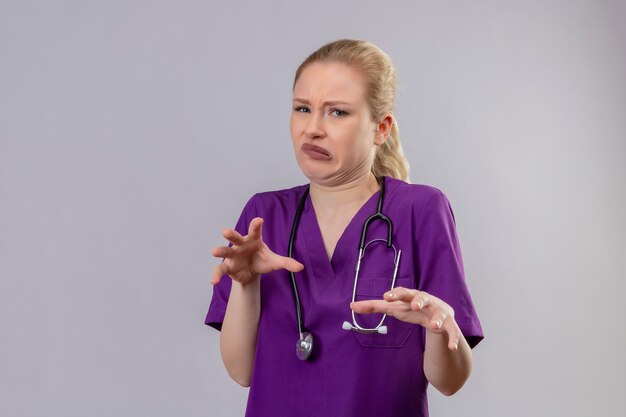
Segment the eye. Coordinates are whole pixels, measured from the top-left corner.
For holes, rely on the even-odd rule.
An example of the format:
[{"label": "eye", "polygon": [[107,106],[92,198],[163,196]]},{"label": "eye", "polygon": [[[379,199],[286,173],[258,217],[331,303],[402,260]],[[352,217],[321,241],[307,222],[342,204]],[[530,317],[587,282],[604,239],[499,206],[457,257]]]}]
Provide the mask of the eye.
[{"label": "eye", "polygon": [[303,109],[308,111],[308,108],[303,106],[296,106],[298,107],[294,107],[294,111],[299,112],[303,112],[300,110],[304,110]]},{"label": "eye", "polygon": [[347,115],[348,115],[348,113],[342,110],[336,108],[332,108],[334,109],[331,109],[331,113],[335,112],[342,113],[337,116],[339,117],[343,117]]}]

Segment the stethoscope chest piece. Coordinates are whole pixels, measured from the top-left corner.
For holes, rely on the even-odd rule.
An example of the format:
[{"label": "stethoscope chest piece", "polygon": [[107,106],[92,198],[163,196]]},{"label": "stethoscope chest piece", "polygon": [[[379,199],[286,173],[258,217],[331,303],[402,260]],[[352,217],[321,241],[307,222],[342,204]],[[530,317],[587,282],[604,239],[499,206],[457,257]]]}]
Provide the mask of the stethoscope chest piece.
[{"label": "stethoscope chest piece", "polygon": [[312,352],[313,343],[313,339],[312,335],[308,332],[303,332],[301,338],[298,339],[296,346],[296,354],[299,360],[307,360]]}]

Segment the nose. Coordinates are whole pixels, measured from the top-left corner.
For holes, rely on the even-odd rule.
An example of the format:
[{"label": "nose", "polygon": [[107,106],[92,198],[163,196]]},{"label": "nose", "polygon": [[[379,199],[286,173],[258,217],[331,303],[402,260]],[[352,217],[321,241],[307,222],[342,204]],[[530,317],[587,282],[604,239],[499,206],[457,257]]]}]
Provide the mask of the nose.
[{"label": "nose", "polygon": [[305,133],[308,139],[318,139],[325,136],[325,133],[323,127],[323,116],[320,112],[316,112],[310,117],[305,129]]}]

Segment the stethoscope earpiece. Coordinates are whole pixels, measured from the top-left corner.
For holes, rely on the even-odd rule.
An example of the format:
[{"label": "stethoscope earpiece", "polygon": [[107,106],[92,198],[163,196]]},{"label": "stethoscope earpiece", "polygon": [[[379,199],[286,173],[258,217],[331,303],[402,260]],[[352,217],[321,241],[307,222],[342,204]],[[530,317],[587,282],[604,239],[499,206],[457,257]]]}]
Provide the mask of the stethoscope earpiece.
[{"label": "stethoscope earpiece", "polygon": [[387,334],[387,326],[383,325],[381,325],[374,329],[367,329],[360,327],[356,327],[351,323],[347,321],[343,321],[342,328],[345,330],[354,330],[361,333],[367,334],[376,333],[383,334]]}]

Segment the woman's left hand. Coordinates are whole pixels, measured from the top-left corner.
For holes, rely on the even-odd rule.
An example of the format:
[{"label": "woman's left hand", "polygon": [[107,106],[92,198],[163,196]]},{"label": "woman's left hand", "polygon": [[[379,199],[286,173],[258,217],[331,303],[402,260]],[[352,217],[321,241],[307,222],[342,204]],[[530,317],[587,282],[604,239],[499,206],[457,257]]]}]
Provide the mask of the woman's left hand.
[{"label": "woman's left hand", "polygon": [[368,300],[353,302],[350,306],[353,311],[360,314],[383,313],[406,322],[419,324],[429,331],[439,334],[447,333],[449,350],[457,350],[462,333],[454,318],[454,311],[452,307],[442,300],[426,292],[402,287],[397,287],[385,293],[383,300]]}]

